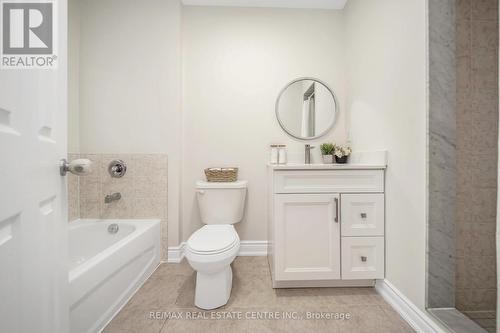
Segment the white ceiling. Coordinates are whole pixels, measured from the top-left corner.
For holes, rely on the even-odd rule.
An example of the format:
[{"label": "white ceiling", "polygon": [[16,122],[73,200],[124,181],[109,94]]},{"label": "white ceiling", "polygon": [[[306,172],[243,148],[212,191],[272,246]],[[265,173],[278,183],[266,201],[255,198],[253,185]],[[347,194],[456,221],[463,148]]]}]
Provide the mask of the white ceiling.
[{"label": "white ceiling", "polygon": [[189,6],[225,6],[248,7],[264,7],[287,8],[306,8],[329,9],[343,9],[347,1],[348,0],[182,0],[182,4]]}]

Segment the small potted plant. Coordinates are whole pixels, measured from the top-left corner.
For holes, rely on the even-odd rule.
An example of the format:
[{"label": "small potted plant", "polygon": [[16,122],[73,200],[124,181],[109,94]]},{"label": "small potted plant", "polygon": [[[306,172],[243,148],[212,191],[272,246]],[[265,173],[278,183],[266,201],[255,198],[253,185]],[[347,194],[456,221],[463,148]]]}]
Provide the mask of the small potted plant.
[{"label": "small potted plant", "polygon": [[322,143],[320,147],[324,164],[332,164],[333,162],[333,156],[335,149],[335,145],[332,143]]},{"label": "small potted plant", "polygon": [[346,146],[335,146],[335,153],[334,151],[335,159],[336,163],[343,164],[347,163],[348,159],[348,158],[352,152],[352,150],[350,147]]}]

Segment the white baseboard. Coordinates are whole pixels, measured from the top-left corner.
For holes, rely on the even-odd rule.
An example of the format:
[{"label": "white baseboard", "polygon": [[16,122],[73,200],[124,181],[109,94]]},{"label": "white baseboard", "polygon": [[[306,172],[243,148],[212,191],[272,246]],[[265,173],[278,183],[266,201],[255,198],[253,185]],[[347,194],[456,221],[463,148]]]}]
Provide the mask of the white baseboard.
[{"label": "white baseboard", "polygon": [[[266,256],[267,254],[268,241],[241,241],[238,256]],[[184,257],[184,252],[186,243],[182,242],[179,246],[168,247],[168,263],[181,263]]]},{"label": "white baseboard", "polygon": [[268,241],[241,241],[240,244],[240,249],[238,255],[239,256],[267,256],[267,253]]},{"label": "white baseboard", "polygon": [[417,333],[445,333],[446,331],[438,324],[433,319],[432,315],[420,309],[405,296],[394,286],[388,280],[377,280],[375,287],[377,291],[400,315]]},{"label": "white baseboard", "polygon": [[167,262],[170,263],[181,263],[184,257],[185,242],[183,242],[178,246],[168,247]]}]

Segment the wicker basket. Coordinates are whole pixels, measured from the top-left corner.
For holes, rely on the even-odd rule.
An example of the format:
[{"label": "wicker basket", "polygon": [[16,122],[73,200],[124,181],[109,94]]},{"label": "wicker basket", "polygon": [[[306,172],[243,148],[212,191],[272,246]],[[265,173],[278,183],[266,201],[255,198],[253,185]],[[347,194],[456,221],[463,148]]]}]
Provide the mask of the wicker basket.
[{"label": "wicker basket", "polygon": [[233,182],[237,181],[238,175],[238,168],[234,167],[231,167],[227,168],[208,168],[204,170],[206,177],[208,182]]}]

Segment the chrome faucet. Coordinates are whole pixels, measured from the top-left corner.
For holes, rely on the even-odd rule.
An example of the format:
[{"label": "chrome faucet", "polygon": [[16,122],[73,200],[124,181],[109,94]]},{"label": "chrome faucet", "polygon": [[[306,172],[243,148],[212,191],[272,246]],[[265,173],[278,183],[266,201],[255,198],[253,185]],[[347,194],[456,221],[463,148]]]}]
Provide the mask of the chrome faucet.
[{"label": "chrome faucet", "polygon": [[121,193],[117,192],[114,193],[109,195],[107,195],[105,196],[105,200],[104,200],[106,204],[108,204],[112,202],[117,201],[121,199]]},{"label": "chrome faucet", "polygon": [[305,147],[305,164],[311,164],[311,149],[315,148],[309,144],[306,144]]}]

